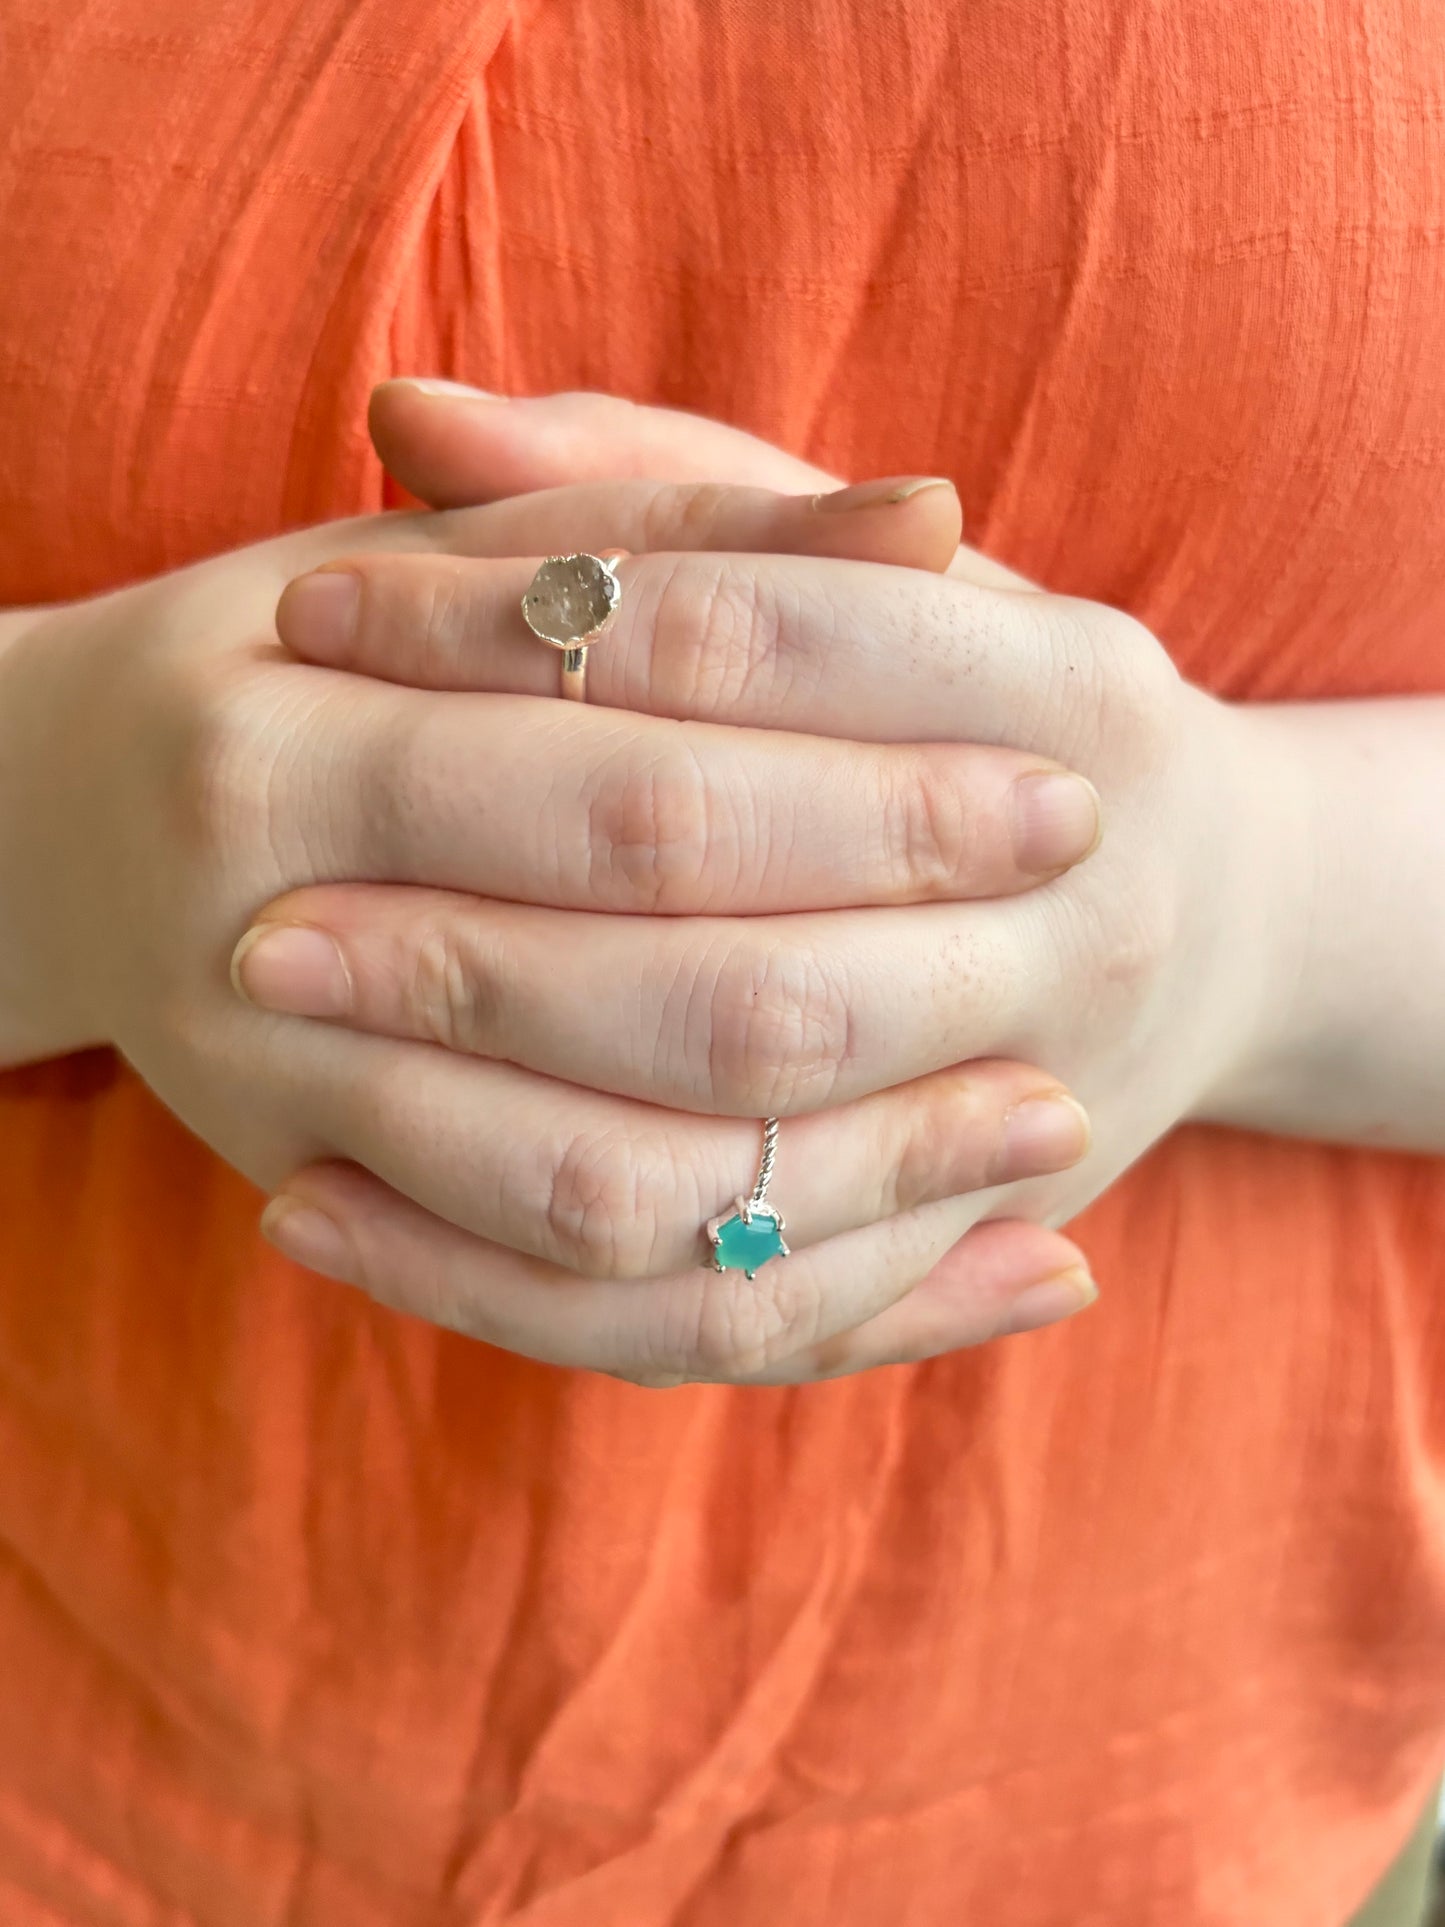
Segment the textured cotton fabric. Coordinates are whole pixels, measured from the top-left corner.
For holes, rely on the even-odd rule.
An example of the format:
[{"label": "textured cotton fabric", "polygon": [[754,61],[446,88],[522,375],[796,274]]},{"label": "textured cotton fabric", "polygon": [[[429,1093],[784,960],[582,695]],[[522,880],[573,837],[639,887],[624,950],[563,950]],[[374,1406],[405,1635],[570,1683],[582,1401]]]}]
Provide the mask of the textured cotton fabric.
[{"label": "textured cotton fabric", "polygon": [[[118,1063],[96,1054],[0,1079],[0,1921],[37,1927],[1334,1927],[1365,1894],[1406,1835],[1445,1753],[1445,1180],[1434,1162],[1190,1130],[1160,1146],[1077,1225],[1105,1295],[1076,1325],[936,1362],[808,1389],[651,1392],[529,1365],[399,1317],[285,1265],[257,1242],[257,1197],[180,1129]],[[1045,585],[1122,604],[1154,627],[1189,677],[1239,699],[1445,690],[1445,13],[1430,0],[532,0],[0,0],[0,606],[80,596],[387,498],[362,422],[369,385],[393,372],[436,371],[509,392],[591,385],[735,420],[849,476],[937,470],[958,478],[972,539]]]}]

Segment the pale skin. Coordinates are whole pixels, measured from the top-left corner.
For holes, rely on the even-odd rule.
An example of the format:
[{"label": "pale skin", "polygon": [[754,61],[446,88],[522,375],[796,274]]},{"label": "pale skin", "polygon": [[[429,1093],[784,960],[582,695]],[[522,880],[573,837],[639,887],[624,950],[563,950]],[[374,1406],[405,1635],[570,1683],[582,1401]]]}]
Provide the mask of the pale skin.
[{"label": "pale skin", "polygon": [[[1054,768],[1033,752],[853,745],[703,724],[687,728],[554,701],[434,693],[297,662],[276,643],[276,603],[288,581],[332,557],[383,544],[513,555],[598,544],[603,525],[628,549],[710,535],[728,548],[888,553],[938,566],[955,543],[907,500],[841,514],[759,493],[633,486],[588,489],[445,517],[377,518],[285,538],[71,608],[10,615],[0,657],[0,1039],[10,1064],[110,1042],[208,1144],[267,1190],[322,1156],[348,1161],[351,1183],[384,1181],[391,1206],[496,1254],[489,1278],[523,1283],[514,1315],[491,1294],[444,1302],[430,1270],[372,1287],[430,1315],[538,1356],[653,1380],[709,1371],[748,1373],[746,1281],[703,1268],[700,1226],[752,1178],[757,1121],[667,1112],[654,1100],[567,1084],[527,1066],[267,1014],[235,992],[227,967],[238,938],[270,898],[336,878],[372,877],[515,899],[514,912],[600,921],[694,908],[724,924],[758,894],[752,870],[676,842],[652,851],[644,819],[668,790],[736,795],[755,835],[779,853],[760,880],[766,905],[933,901],[979,889],[1025,891],[1087,849],[1097,825],[1093,793],[1057,770],[1077,807],[1063,849],[1031,854],[1014,790]],[[787,1203],[798,1291],[826,1269],[812,1342],[824,1345],[894,1293],[893,1213],[1076,1160],[1087,1128],[1054,1074],[995,1058],[795,1120]],[[1079,1251],[1056,1233],[1023,1220],[981,1231],[966,1254],[968,1313],[979,1336],[1043,1323],[1084,1303]],[[545,960],[558,999],[579,982],[578,960],[559,950]],[[945,848],[933,824],[963,826]],[[594,1307],[618,1303],[608,1330]]]},{"label": "pale skin", "polygon": [[[830,479],[718,426],[580,397],[505,406],[391,387],[377,402],[375,431],[394,471],[438,504],[570,482],[561,492],[431,521],[387,519],[308,532],[68,610],[11,615],[0,632],[0,1042],[10,1062],[111,1041],[224,1157],[279,1195],[267,1223],[281,1248],[399,1305],[524,1352],[644,1379],[792,1380],[935,1352],[1065,1315],[1090,1296],[1077,1251],[1054,1231],[1181,1119],[1445,1150],[1445,1028],[1433,990],[1444,925],[1445,701],[1231,709],[1180,682],[1155,639],[1115,611],[1038,593],[957,546],[957,501],[946,487],[820,511],[810,495]],[[629,547],[622,616],[592,661],[589,710],[552,703],[557,659],[525,636],[515,606],[540,553]],[[751,1181],[762,1113],[785,1117],[775,1189],[796,1255],[745,1285],[702,1268],[697,1227]],[[354,582],[358,618],[348,631],[313,584]],[[1089,1107],[1095,1147],[1085,1148],[1067,1083]],[[709,485],[658,490],[647,472]]]}]

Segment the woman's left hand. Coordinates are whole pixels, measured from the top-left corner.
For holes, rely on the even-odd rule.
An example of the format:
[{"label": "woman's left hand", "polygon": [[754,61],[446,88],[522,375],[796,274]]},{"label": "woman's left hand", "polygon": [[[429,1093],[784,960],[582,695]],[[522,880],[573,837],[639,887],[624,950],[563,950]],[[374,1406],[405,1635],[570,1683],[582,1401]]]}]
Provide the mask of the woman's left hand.
[{"label": "woman's left hand", "polygon": [[[892,743],[954,741],[1021,746],[1091,777],[1102,798],[1104,838],[1095,856],[1040,890],[983,902],[718,919],[589,916],[362,885],[304,892],[269,907],[266,918],[325,929],[345,957],[349,1005],[326,1014],[364,1029],[449,1040],[581,1083],[702,1113],[785,1117],[775,1195],[787,1208],[788,1117],[976,1058],[1005,1056],[1043,1065],[1080,1095],[1094,1122],[1093,1153],[1067,1174],[925,1207],[895,1220],[901,1281],[931,1275],[929,1288],[823,1348],[808,1344],[805,1319],[781,1322],[755,1379],[801,1378],[948,1347],[946,1252],[974,1222],[1002,1211],[1060,1225],[1181,1119],[1213,1116],[1247,1060],[1286,962],[1289,890],[1251,717],[1182,682],[1156,640],[1125,614],[1089,602],[872,564],[820,558],[694,554],[634,555],[620,616],[591,670],[594,701],[669,716]],[[531,565],[372,556],[360,559],[361,615],[349,641],[309,634],[300,599],[280,611],[282,640],[300,656],[420,685],[552,692],[556,663],[495,618],[518,598]],[[495,1254],[353,1171],[317,1166],[287,1188],[342,1224],[368,1280],[445,1275],[469,1303],[500,1289]],[[567,996],[547,996],[548,975],[528,962],[561,945],[583,963]],[[443,931],[447,970],[427,967]]]}]

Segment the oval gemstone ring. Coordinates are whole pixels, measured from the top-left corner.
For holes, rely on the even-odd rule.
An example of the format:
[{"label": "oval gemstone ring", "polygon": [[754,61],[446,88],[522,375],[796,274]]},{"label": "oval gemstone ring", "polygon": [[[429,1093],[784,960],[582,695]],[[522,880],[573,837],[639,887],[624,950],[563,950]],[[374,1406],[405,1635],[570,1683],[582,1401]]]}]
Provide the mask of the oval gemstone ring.
[{"label": "oval gemstone ring", "polygon": [[548,557],[538,569],[521,603],[523,616],[534,636],[562,653],[560,695],[571,700],[585,701],[587,654],[614,619],[622,601],[622,586],[615,567],[629,552],[617,548],[599,556],[585,553]]}]

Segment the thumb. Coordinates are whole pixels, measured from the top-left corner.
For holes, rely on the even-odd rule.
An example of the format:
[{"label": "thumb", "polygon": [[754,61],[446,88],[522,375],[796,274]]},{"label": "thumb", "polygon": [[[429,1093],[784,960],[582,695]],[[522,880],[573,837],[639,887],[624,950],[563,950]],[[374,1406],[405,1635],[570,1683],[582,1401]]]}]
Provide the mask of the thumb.
[{"label": "thumb", "polygon": [[567,392],[514,400],[448,381],[397,378],[374,389],[368,414],[372,440],[390,474],[432,507],[460,506],[575,483],[635,479],[736,484],[786,493],[810,493],[838,488],[838,479],[741,430],[702,417],[592,392]]},{"label": "thumb", "polygon": [[[745,431],[698,415],[582,390],[513,400],[441,378],[397,378],[378,385],[370,397],[369,426],[374,445],[388,472],[419,500],[435,508],[467,506],[577,483],[635,480],[732,484],[791,494],[837,490],[838,478]],[[924,553],[918,552],[918,524],[907,531],[911,546],[893,557],[870,545],[867,559],[934,568],[980,587],[1025,590],[1033,584],[957,541],[961,530],[954,491],[938,491],[927,505],[929,519],[940,518]]]}]

